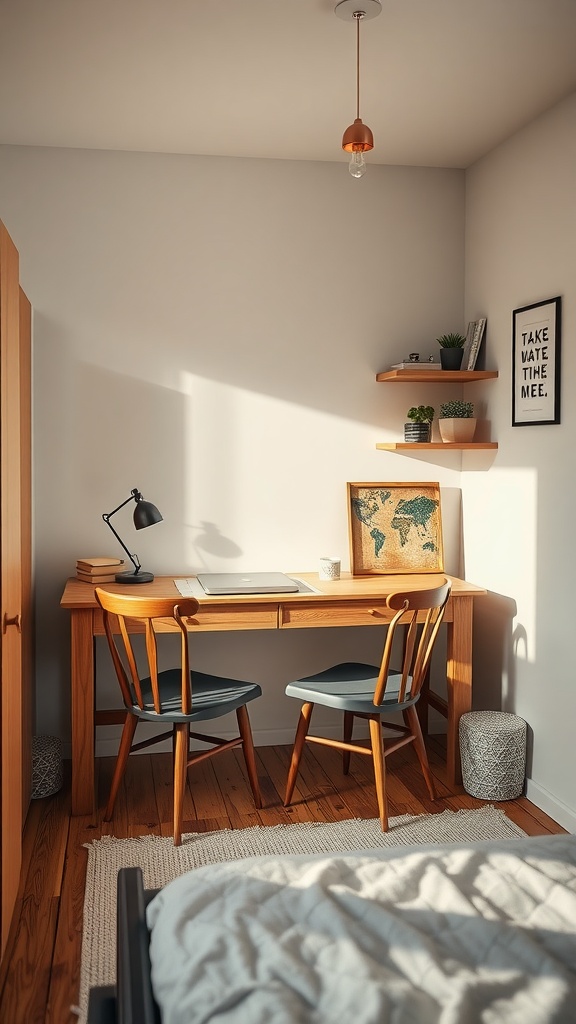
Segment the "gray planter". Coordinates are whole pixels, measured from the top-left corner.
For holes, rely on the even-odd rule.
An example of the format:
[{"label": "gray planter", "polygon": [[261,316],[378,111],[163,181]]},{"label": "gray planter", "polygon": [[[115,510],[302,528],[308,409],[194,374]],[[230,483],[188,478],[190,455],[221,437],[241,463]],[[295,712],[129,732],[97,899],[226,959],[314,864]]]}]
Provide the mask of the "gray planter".
[{"label": "gray planter", "polygon": [[405,442],[416,443],[429,443],[431,438],[431,423],[404,423],[404,438]]},{"label": "gray planter", "polygon": [[461,367],[463,356],[463,348],[444,348],[440,347],[440,358],[442,369],[447,370],[459,370]]}]

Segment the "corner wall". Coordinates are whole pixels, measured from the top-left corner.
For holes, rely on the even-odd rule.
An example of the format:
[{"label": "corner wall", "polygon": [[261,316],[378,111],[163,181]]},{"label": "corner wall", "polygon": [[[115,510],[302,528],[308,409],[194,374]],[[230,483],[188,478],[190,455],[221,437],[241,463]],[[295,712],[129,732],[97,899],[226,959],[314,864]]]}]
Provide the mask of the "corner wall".
[{"label": "corner wall", "polygon": [[[576,411],[571,389],[576,377],[576,93],[524,129],[470,169],[466,176],[466,319],[488,316],[487,367],[499,369],[499,381],[478,390],[478,397],[487,403],[499,451],[490,474],[462,473],[465,572],[470,579],[481,579],[491,592],[475,622],[475,706],[503,708],[521,715],[529,725],[528,797],[571,831],[576,831],[576,744],[574,740],[576,697],[574,658],[574,574],[576,563],[574,538]],[[511,427],[512,310],[560,295],[562,299],[562,356],[561,421],[560,425]]]}]

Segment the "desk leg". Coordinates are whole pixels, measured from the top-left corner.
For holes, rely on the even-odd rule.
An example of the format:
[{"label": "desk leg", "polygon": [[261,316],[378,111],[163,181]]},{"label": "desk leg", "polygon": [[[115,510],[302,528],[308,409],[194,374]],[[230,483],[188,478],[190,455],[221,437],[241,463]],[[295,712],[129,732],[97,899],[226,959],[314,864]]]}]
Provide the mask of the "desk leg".
[{"label": "desk leg", "polygon": [[461,772],[459,748],[459,718],[471,709],[472,699],[472,625],[473,597],[465,596],[453,601],[453,623],[448,623],[447,638],[447,696],[448,710],[447,733],[447,785],[453,789],[461,785]]},{"label": "desk leg", "polygon": [[94,740],[94,658],[93,609],[74,609],[71,613],[71,739],[72,761],[72,786],[71,809],[73,815],[93,814],[95,803]]}]

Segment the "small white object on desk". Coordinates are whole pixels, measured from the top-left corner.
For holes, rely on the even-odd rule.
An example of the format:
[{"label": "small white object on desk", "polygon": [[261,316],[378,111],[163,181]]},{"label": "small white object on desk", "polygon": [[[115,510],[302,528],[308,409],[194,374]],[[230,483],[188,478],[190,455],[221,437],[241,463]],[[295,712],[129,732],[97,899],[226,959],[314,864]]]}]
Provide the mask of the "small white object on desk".
[{"label": "small white object on desk", "polygon": [[324,556],[320,558],[319,571],[319,578],[322,580],[336,580],[340,578],[340,574],[341,562],[339,558]]}]

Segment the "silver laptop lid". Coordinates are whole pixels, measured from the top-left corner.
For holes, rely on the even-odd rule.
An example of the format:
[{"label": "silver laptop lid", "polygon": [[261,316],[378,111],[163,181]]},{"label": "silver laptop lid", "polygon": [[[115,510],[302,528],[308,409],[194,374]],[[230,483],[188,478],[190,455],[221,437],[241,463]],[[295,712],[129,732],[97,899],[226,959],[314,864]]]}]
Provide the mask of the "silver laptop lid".
[{"label": "silver laptop lid", "polygon": [[271,572],[250,573],[198,573],[197,578],[206,593],[213,595],[256,594],[271,593],[299,592],[298,584],[283,573]]}]

